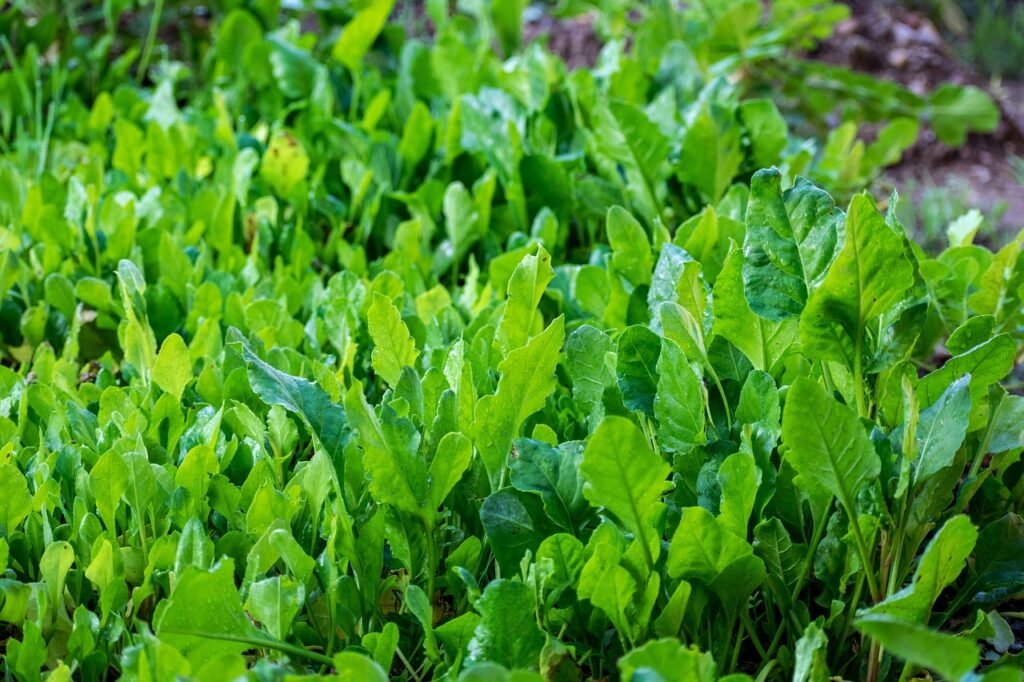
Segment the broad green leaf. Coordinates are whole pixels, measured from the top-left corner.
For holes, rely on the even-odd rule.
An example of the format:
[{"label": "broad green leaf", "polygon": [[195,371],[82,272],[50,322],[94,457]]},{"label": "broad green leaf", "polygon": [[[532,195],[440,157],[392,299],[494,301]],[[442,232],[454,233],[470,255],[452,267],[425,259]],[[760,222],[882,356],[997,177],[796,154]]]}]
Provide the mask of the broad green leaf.
[{"label": "broad green leaf", "polygon": [[2,523],[4,534],[8,536],[13,533],[16,528],[30,513],[32,505],[32,501],[25,478],[14,464],[8,462],[0,465],[0,486],[5,492],[0,503],[0,523]]},{"label": "broad green leaf", "polygon": [[[686,646],[675,639],[661,639],[649,642],[619,659],[618,666],[622,680],[653,679],[683,679],[694,682],[713,682],[717,679],[715,663],[711,655]],[[655,678],[647,677],[652,674],[659,676]]]},{"label": "broad green leaf", "polygon": [[650,283],[654,259],[646,231],[630,213],[620,206],[613,206],[607,211],[606,224],[608,242],[612,249],[612,265],[616,271],[620,273],[634,286]]},{"label": "broad green leaf", "polygon": [[785,608],[791,601],[791,597],[806,569],[806,546],[794,543],[781,520],[777,516],[762,520],[755,528],[753,547],[755,552],[765,563],[768,584],[777,602]]},{"label": "broad green leaf", "polygon": [[[667,570],[672,577],[698,581],[707,586],[712,586],[718,578],[732,568],[754,566],[751,560],[759,564],[762,577],[764,573],[764,565],[754,556],[752,547],[742,538],[727,529],[707,511],[699,506],[683,509],[683,517],[670,543],[667,562]],[[722,585],[726,590],[734,586]]]},{"label": "broad green leaf", "polygon": [[998,107],[984,91],[974,86],[961,86],[945,83],[930,94],[927,109],[931,125],[939,139],[946,144],[959,147],[964,142],[969,131],[989,132],[995,129],[999,122],[1000,114]]},{"label": "broad green leaf", "polygon": [[713,332],[737,347],[758,370],[770,372],[781,359],[791,352],[798,339],[798,328],[796,319],[788,319],[778,322],[770,321],[755,313],[748,304],[743,284],[742,271],[745,262],[743,252],[735,248],[728,256],[714,286],[712,296],[712,307],[714,315]]},{"label": "broad green leaf", "polygon": [[332,678],[342,682],[387,682],[388,678],[387,672],[375,661],[362,654],[352,651],[346,651],[334,655],[333,660],[336,675]]},{"label": "broad green leaf", "polygon": [[291,628],[291,624],[301,608],[304,600],[304,588],[288,576],[274,576],[254,583],[250,586],[245,608],[259,622],[265,626],[271,635],[279,639],[285,638]]},{"label": "broad green leaf", "polygon": [[755,498],[760,482],[760,475],[752,455],[744,452],[737,452],[726,458],[719,467],[717,476],[722,493],[719,516],[717,520],[723,529],[745,540],[748,535],[747,528],[754,508]]},{"label": "broad green leaf", "polygon": [[152,374],[153,380],[162,390],[180,400],[185,386],[192,377],[192,366],[189,351],[182,338],[177,334],[171,334],[163,342],[157,355]]},{"label": "broad green leaf", "polygon": [[622,166],[626,171],[627,183],[632,189],[640,212],[649,220],[653,220],[659,210],[656,188],[664,174],[660,170],[670,151],[669,141],[652,121],[644,111],[633,105],[622,101],[612,101],[606,105],[599,106],[594,112],[593,136],[595,145],[609,158]]},{"label": "broad green leaf", "polygon": [[580,522],[586,518],[587,506],[582,494],[584,481],[579,475],[579,467],[582,460],[582,448],[580,443],[572,442],[564,443],[557,448],[534,439],[520,438],[514,442],[515,449],[509,463],[511,485],[520,491],[534,493],[540,496],[547,516],[566,531],[575,532]]},{"label": "broad green leaf", "polygon": [[604,414],[602,399],[606,388],[615,381],[614,371],[607,357],[615,350],[615,344],[609,335],[592,326],[583,324],[570,334],[566,343],[566,369],[571,379],[573,397],[584,409],[591,428],[595,427]]},{"label": "broad green leaf", "polygon": [[826,660],[828,639],[818,623],[811,623],[805,629],[801,637],[796,643],[795,658],[795,667],[793,677],[793,682],[827,682],[831,679]]},{"label": "broad green leaf", "polygon": [[650,526],[665,508],[660,498],[665,489],[670,467],[652,451],[643,433],[631,420],[617,416],[607,416],[588,440],[579,469],[585,483],[583,494],[594,506],[603,507],[612,513],[626,528],[640,539],[650,534]]},{"label": "broad green leaf", "polygon": [[793,385],[787,394],[782,423],[783,442],[787,448],[785,458],[799,475],[798,482],[802,487],[826,490],[837,498],[847,510],[855,510],[854,503],[860,490],[880,475],[880,461],[861,423],[852,411],[832,398],[817,382],[801,377]]},{"label": "broad green leaf", "polygon": [[858,618],[854,623],[858,628],[880,642],[887,650],[911,663],[930,669],[951,680],[958,680],[975,668],[981,655],[975,642],[930,629],[925,626],[905,621],[889,615],[866,615]]},{"label": "broad green leaf", "polygon": [[743,160],[741,149],[741,131],[732,112],[706,101],[697,106],[683,134],[677,170],[680,180],[696,187],[709,203],[716,203],[731,183]]},{"label": "broad green leaf", "polygon": [[348,419],[343,408],[332,401],[327,393],[317,385],[303,378],[290,375],[277,369],[259,358],[246,344],[240,342],[239,347],[248,369],[248,379],[253,392],[267,405],[278,405],[302,418],[323,449],[328,453],[339,469],[350,434]]},{"label": "broad green leaf", "polygon": [[510,668],[537,668],[544,641],[544,635],[537,626],[534,596],[530,586],[515,580],[499,579],[489,583],[476,605],[482,617],[469,644],[469,662],[491,661]]},{"label": "broad green leaf", "polygon": [[991,606],[1024,591],[1024,569],[1019,560],[1024,550],[1024,519],[1016,514],[1010,513],[991,523],[979,533],[976,544],[977,550],[969,566],[969,578],[961,589],[961,594],[979,606]]},{"label": "broad green leaf", "polygon": [[[390,505],[403,512],[414,515],[428,513],[431,518],[435,509],[429,507],[427,466],[419,451],[421,437],[411,421],[398,415],[387,405],[383,410],[379,423],[371,410],[367,410],[366,414],[372,425],[359,429],[361,443],[364,451],[363,462],[370,480],[370,492],[378,503]],[[362,437],[371,428],[374,433],[373,439]],[[365,418],[361,414],[360,423]]]},{"label": "broad green leaf", "polygon": [[503,316],[497,330],[496,338],[504,353],[523,347],[543,320],[537,309],[540,300],[548,284],[554,276],[550,256],[542,247],[538,247],[538,253],[526,255],[513,272],[508,284],[507,300]]},{"label": "broad green leaf", "polygon": [[238,654],[251,648],[263,635],[256,630],[245,615],[233,578],[233,562],[226,558],[208,571],[191,566],[179,578],[172,593],[154,624],[155,631],[161,640],[175,647],[197,669],[213,659],[229,654]]},{"label": "broad green leaf", "polygon": [[261,177],[267,182],[276,193],[284,197],[290,196],[295,188],[306,179],[310,164],[310,160],[303,144],[291,131],[279,131],[274,134],[266,151],[263,156],[260,168]]},{"label": "broad green leaf", "polygon": [[659,379],[658,368],[662,342],[658,335],[645,326],[633,325],[622,331],[617,340],[617,359],[616,372],[618,384],[623,397],[623,402],[629,408],[653,417]]},{"label": "broad green leaf", "polygon": [[393,386],[397,384],[403,367],[412,366],[419,354],[414,341],[397,308],[389,298],[378,293],[373,295],[373,301],[367,313],[368,329],[374,344],[371,358],[374,370],[389,384]]},{"label": "broad green leaf", "polygon": [[685,452],[705,442],[704,427],[704,392],[699,376],[695,373],[678,345],[668,338],[662,338],[660,355],[657,362],[657,390],[653,407],[654,414],[658,421],[658,433],[660,444],[670,452]]},{"label": "broad green leaf", "polygon": [[394,6],[394,0],[370,0],[362,5],[355,15],[344,27],[340,36],[332,49],[332,57],[354,72],[358,72],[365,56],[383,29]]},{"label": "broad green leaf", "polygon": [[800,315],[808,301],[808,297],[821,282],[842,241],[843,231],[843,215],[828,195],[802,178],[784,194],[781,190],[781,173],[774,168],[757,172],[751,180],[751,193],[747,209],[743,272],[744,290],[751,309],[759,316],[775,322]]},{"label": "broad green leaf", "polygon": [[510,352],[498,367],[500,375],[496,392],[480,399],[475,409],[475,443],[486,468],[493,489],[497,489],[509,448],[526,418],[541,409],[556,385],[554,374],[564,338],[564,321],[560,316],[550,324],[545,331],[529,340],[525,346]]},{"label": "broad green leaf", "polygon": [[867,326],[902,302],[914,283],[914,267],[904,248],[902,236],[888,226],[867,195],[857,195],[851,202],[846,219],[845,243],[821,284],[808,299],[806,308],[800,319],[800,336],[802,351],[810,358],[843,362],[850,368],[859,367],[871,341]]},{"label": "broad green leaf", "polygon": [[970,377],[965,376],[952,383],[936,402],[920,413],[916,439],[916,457],[911,464],[914,474],[914,480],[919,483],[951,464],[967,433],[971,408],[969,391]]},{"label": "broad green leaf", "polygon": [[906,621],[925,624],[933,606],[943,590],[955,580],[963,570],[966,561],[974,549],[979,534],[967,516],[959,515],[949,519],[935,535],[924,552],[910,584],[882,602],[863,612],[864,615],[886,615]]},{"label": "broad green leaf", "polygon": [[515,572],[526,550],[535,553],[543,540],[557,530],[545,514],[543,506],[537,496],[510,488],[505,488],[489,495],[480,507],[480,518],[489,539],[496,559],[501,567],[503,574]]},{"label": "broad green leaf", "polygon": [[429,468],[430,490],[430,500],[433,507],[432,512],[439,507],[461,478],[471,463],[473,452],[472,443],[466,436],[460,433],[454,432],[445,435],[438,444],[437,450]]}]

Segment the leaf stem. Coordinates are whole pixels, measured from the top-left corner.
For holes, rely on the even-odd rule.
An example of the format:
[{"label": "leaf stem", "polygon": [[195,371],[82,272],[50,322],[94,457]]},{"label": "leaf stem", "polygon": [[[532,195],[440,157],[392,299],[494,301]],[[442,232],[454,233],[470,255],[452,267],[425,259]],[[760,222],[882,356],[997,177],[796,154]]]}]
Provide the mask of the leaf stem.
[{"label": "leaf stem", "polygon": [[155,0],[153,11],[151,15],[146,40],[141,59],[136,75],[136,81],[141,84],[146,76],[162,13],[163,7],[163,0]]},{"label": "leaf stem", "polygon": [[255,648],[266,648],[276,650],[327,665],[333,666],[334,662],[331,658],[304,648],[274,639],[259,637],[249,637],[222,633],[172,628],[162,628],[159,634],[172,634],[196,637],[247,644]]}]

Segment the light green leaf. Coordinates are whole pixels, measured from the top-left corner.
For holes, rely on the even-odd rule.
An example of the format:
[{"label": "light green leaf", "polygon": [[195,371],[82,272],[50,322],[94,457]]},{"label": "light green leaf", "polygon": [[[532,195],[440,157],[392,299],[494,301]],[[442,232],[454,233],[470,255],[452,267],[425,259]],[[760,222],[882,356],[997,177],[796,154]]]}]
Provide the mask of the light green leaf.
[{"label": "light green leaf", "polygon": [[613,206],[607,211],[606,222],[608,242],[612,249],[612,264],[615,270],[622,274],[633,286],[650,283],[654,260],[647,234],[643,227],[630,213],[620,206]]},{"label": "light green leaf", "polygon": [[540,653],[544,643],[544,635],[536,625],[536,605],[532,589],[522,582],[504,579],[499,579],[489,583],[476,605],[481,617],[469,646],[469,662],[491,661],[510,668],[538,668]]},{"label": "light green leaf", "polygon": [[367,316],[369,332],[374,344],[371,359],[374,370],[390,385],[395,386],[398,382],[403,367],[413,366],[419,354],[414,341],[398,309],[387,296],[375,292]]},{"label": "light green leaf", "polygon": [[291,627],[292,622],[302,606],[304,599],[304,588],[293,579],[287,576],[275,576],[253,583],[249,588],[249,592],[245,607],[257,621],[264,625],[271,635],[279,639],[285,638]]},{"label": "light green leaf", "polygon": [[594,506],[604,507],[616,516],[626,528],[644,542],[643,537],[651,532],[649,527],[665,507],[660,498],[665,489],[670,467],[652,451],[642,431],[630,420],[617,416],[607,416],[588,440],[579,472],[585,480],[584,495]]},{"label": "light green leaf", "polygon": [[263,636],[251,625],[244,612],[234,581],[233,562],[229,559],[220,562],[209,571],[190,567],[180,576],[170,597],[154,624],[154,629],[160,639],[175,647],[197,669],[213,659],[230,654],[239,654],[253,646],[248,642]]},{"label": "light green leaf", "polygon": [[534,439],[520,438],[515,441],[515,455],[510,458],[511,484],[518,490],[535,493],[540,496],[547,516],[566,531],[575,532],[580,522],[586,515],[586,502],[582,495],[583,481],[579,474],[579,466],[582,459],[582,448],[579,442],[566,442],[557,448]]},{"label": "light green leaf", "polygon": [[751,191],[746,214],[746,236],[744,246],[743,280],[746,297],[754,313],[769,320],[778,321],[797,316],[803,311],[809,295],[821,281],[833,258],[842,239],[843,217],[828,194],[802,179],[783,194],[781,190],[781,173],[775,168],[758,171],[751,180]]},{"label": "light green leaf", "polygon": [[658,435],[661,446],[670,452],[685,452],[705,442],[704,428],[705,398],[700,378],[693,370],[679,346],[669,338],[661,338],[661,355],[657,362],[657,390],[653,407],[654,414],[658,421]]},{"label": "light green leaf", "polygon": [[0,497],[0,521],[4,534],[8,536],[13,533],[17,526],[27,517],[31,510],[32,500],[25,477],[14,464],[8,462],[0,465],[0,488],[5,492]]},{"label": "light green leaf", "polygon": [[806,308],[800,319],[800,336],[803,353],[810,358],[843,362],[850,368],[858,367],[868,350],[869,336],[867,326],[902,302],[914,283],[914,267],[905,250],[902,236],[887,224],[867,195],[857,195],[851,202],[846,221],[845,243],[820,286],[808,298]]},{"label": "light green leaf", "polygon": [[162,343],[153,368],[152,375],[153,380],[160,388],[180,401],[185,386],[192,377],[192,368],[189,350],[181,336],[177,334],[171,334]]},{"label": "light green leaf", "polygon": [[564,338],[564,320],[560,316],[550,324],[545,331],[529,340],[525,346],[512,351],[498,367],[500,375],[496,392],[479,400],[475,412],[475,443],[486,468],[493,489],[497,488],[510,446],[526,418],[541,409],[556,386],[555,370]]},{"label": "light green leaf", "polygon": [[537,307],[548,284],[554,276],[550,255],[539,245],[536,254],[526,255],[513,272],[508,284],[506,306],[496,334],[496,340],[505,354],[526,344],[538,326],[543,323],[542,317],[538,312]]},{"label": "light green leaf", "polygon": [[793,350],[798,339],[798,326],[795,318],[774,322],[754,313],[747,301],[742,274],[745,261],[742,250],[736,248],[727,256],[724,266],[715,283],[712,294],[712,307],[714,315],[713,332],[736,346],[750,361],[755,369],[768,372],[784,357]]},{"label": "light green leaf", "polygon": [[977,646],[974,642],[930,629],[925,626],[905,621],[889,615],[867,615],[858,618],[855,622],[856,627],[880,642],[885,649],[913,664],[933,670],[949,680],[959,680],[977,666],[980,654]]},{"label": "light green leaf", "polygon": [[617,340],[617,356],[616,375],[623,402],[629,409],[653,416],[659,380],[658,369],[662,341],[650,328],[640,325],[633,325],[622,331]]},{"label": "light green leaf", "polygon": [[970,375],[963,377],[952,383],[936,402],[920,413],[916,435],[916,457],[911,463],[915,482],[920,483],[953,462],[957,451],[963,442],[968,429],[971,405],[969,389]]},{"label": "light green leaf", "polygon": [[802,377],[797,379],[787,394],[783,416],[783,442],[788,449],[784,457],[799,475],[798,484],[811,489],[825,489],[838,498],[847,510],[856,509],[853,505],[860,490],[876,478],[880,471],[880,461],[860,421],[849,408],[837,402],[815,381]]},{"label": "light green leaf", "polygon": [[332,57],[354,72],[359,72],[362,61],[384,27],[394,7],[395,0],[370,0],[363,4],[352,19],[344,27],[341,35],[332,49]]},{"label": "light green leaf", "polygon": [[472,443],[464,434],[453,432],[445,435],[438,444],[437,450],[429,466],[430,489],[430,500],[434,511],[440,506],[470,465],[473,453]]},{"label": "light green leaf", "polygon": [[350,435],[348,420],[344,409],[332,401],[329,395],[317,385],[303,378],[289,375],[264,362],[244,342],[236,341],[236,347],[248,366],[248,379],[253,392],[268,405],[279,405],[302,418],[323,449],[328,453],[338,469],[342,470],[343,454]]},{"label": "light green leaf", "polygon": [[796,643],[795,658],[795,667],[793,677],[793,682],[827,682],[831,679],[826,660],[828,639],[819,624],[811,622],[805,629],[801,637]]}]

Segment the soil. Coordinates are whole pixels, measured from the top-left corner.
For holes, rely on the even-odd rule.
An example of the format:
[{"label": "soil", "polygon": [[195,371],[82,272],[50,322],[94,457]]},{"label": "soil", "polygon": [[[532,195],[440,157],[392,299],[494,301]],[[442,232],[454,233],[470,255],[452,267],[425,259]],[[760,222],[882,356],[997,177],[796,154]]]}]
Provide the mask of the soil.
[{"label": "soil", "polygon": [[925,17],[886,0],[846,0],[851,10],[850,18],[838,26],[834,35],[818,47],[812,58],[852,68],[900,83],[917,93],[924,94],[943,84],[974,85],[988,91],[1001,109],[1002,118],[996,131],[990,134],[973,134],[961,148],[952,148],[937,141],[930,130],[924,130],[919,140],[904,156],[901,163],[887,170],[879,181],[880,189],[911,187],[911,200],[920,203],[924,188],[938,186],[965,193],[964,201],[987,215],[1000,214],[989,240],[997,247],[1012,238],[1024,225],[1024,179],[1016,177],[1011,161],[1014,157],[1024,155],[1024,82],[990,82],[959,60],[934,24]]},{"label": "soil", "polygon": [[[956,149],[939,142],[930,130],[924,129],[917,143],[905,153],[901,163],[888,169],[877,182],[876,196],[883,196],[896,187],[905,198],[920,204],[927,187],[945,187],[969,205],[997,219],[992,232],[979,238],[1000,247],[1024,226],[1024,177],[1017,178],[1010,160],[1024,154],[1024,82],[989,82],[958,58],[934,24],[927,18],[889,0],[845,0],[851,10],[851,17],[838,26],[835,34],[808,57],[896,81],[922,95],[944,84],[975,85],[990,93],[1001,109],[1002,121],[992,134],[972,134],[964,145]],[[594,65],[602,44],[589,17],[559,19],[538,11],[524,22],[524,42],[541,39],[573,69]]]}]

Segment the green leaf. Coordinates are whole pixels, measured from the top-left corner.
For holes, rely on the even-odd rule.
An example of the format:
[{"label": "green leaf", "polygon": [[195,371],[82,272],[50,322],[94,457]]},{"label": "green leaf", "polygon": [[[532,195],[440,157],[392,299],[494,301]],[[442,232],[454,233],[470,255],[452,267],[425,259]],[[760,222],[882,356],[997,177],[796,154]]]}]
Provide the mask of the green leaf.
[{"label": "green leaf", "polygon": [[845,243],[821,284],[808,299],[806,308],[800,319],[800,336],[803,353],[810,358],[843,362],[850,368],[859,367],[866,352],[869,339],[868,324],[892,310],[903,301],[914,282],[914,265],[907,256],[901,235],[888,226],[866,195],[857,195],[851,202],[846,221]]},{"label": "green leaf", "polygon": [[393,386],[397,384],[403,367],[413,366],[419,354],[412,337],[397,308],[387,296],[376,293],[367,314],[368,329],[374,345],[371,357],[374,370],[389,384]]},{"label": "green leaf", "polygon": [[873,615],[878,614],[887,615],[907,621],[925,624],[935,603],[944,589],[958,578],[974,548],[978,537],[978,531],[966,516],[958,515],[949,519],[930,541],[920,561],[910,584],[880,603],[863,613]]},{"label": "green leaf", "polygon": [[[390,406],[385,406],[382,412],[382,419],[379,423],[372,411],[367,408],[366,417],[360,416],[359,433],[364,452],[363,462],[370,480],[370,492],[378,503],[390,505],[403,512],[414,515],[429,511],[429,518],[433,517],[434,509],[428,506],[428,472],[426,464],[419,452],[421,437],[411,421],[397,415]],[[369,419],[374,435],[372,439],[363,437],[368,429],[361,424],[364,418]]]},{"label": "green leaf", "polygon": [[606,224],[608,242],[612,249],[612,265],[616,271],[620,273],[634,286],[650,283],[654,259],[646,231],[642,226],[630,213],[620,206],[613,206],[607,211]]},{"label": "green leaf", "polygon": [[959,680],[977,666],[980,655],[978,648],[974,642],[930,629],[922,625],[907,622],[888,615],[869,615],[858,618],[854,623],[858,628],[880,642],[889,651],[913,664],[931,669],[950,680]]},{"label": "green leaf", "polygon": [[395,0],[370,0],[363,4],[352,19],[344,27],[341,35],[332,49],[332,57],[354,72],[358,72],[364,57],[371,47],[384,27],[394,7]]},{"label": "green leaf", "polygon": [[928,98],[928,114],[931,125],[940,141],[951,146],[959,146],[963,144],[968,132],[990,132],[996,129],[1000,117],[999,109],[985,92],[974,86],[961,86],[945,84],[933,91]]},{"label": "green leaf", "polygon": [[566,531],[574,532],[586,515],[586,502],[583,497],[583,481],[579,474],[579,467],[582,460],[582,446],[578,443],[563,443],[557,448],[537,440],[522,438],[516,440],[514,454],[510,457],[511,485],[520,491],[534,493],[540,496],[547,516]]},{"label": "green leaf", "polygon": [[0,521],[5,536],[11,535],[19,524],[27,517],[31,510],[32,501],[25,478],[15,465],[8,462],[0,465],[0,486],[5,492],[0,498]]},{"label": "green leaf", "polygon": [[696,186],[706,201],[713,203],[719,200],[736,175],[743,160],[741,149],[741,131],[735,120],[736,115],[706,101],[698,105],[685,130],[682,141],[677,169],[681,181]]},{"label": "green leaf", "polygon": [[548,284],[554,276],[550,255],[539,245],[537,253],[526,255],[513,272],[508,284],[508,297],[503,315],[496,334],[498,343],[504,353],[524,346],[543,320],[537,309],[541,298]]},{"label": "green leaf", "polygon": [[530,587],[519,581],[499,579],[489,583],[475,606],[482,616],[469,645],[469,662],[491,661],[510,668],[536,669],[539,665],[540,652],[544,644],[544,635],[537,626],[534,595]]},{"label": "green leaf", "polygon": [[755,552],[765,563],[768,584],[777,602],[784,607],[790,604],[792,595],[805,571],[807,554],[805,545],[794,543],[781,520],[775,517],[762,520],[756,527],[754,532],[755,538],[753,546]]},{"label": "green leaf", "polygon": [[936,402],[920,413],[916,435],[916,457],[911,464],[914,474],[914,481],[919,483],[951,464],[967,433],[971,406],[969,389],[970,377],[965,376],[952,383]]},{"label": "green leaf", "polygon": [[662,338],[660,356],[657,362],[657,390],[653,407],[654,414],[658,421],[658,434],[660,443],[668,452],[685,452],[705,442],[704,427],[704,391],[699,377],[693,370],[679,346],[669,338]]},{"label": "green leaf", "polygon": [[303,378],[286,374],[260,359],[244,342],[238,342],[237,348],[245,361],[248,369],[248,380],[253,391],[266,405],[278,405],[301,417],[321,446],[330,456],[340,471],[344,451],[350,436],[350,430],[345,410],[331,400],[330,396],[319,386]]},{"label": "green leaf", "polygon": [[192,366],[188,348],[179,334],[171,334],[162,343],[153,368],[152,375],[153,380],[160,388],[180,401],[185,386],[192,377]]},{"label": "green leaf", "polygon": [[765,566],[753,553],[753,549],[745,540],[731,532],[702,507],[684,508],[682,519],[670,543],[666,566],[670,576],[692,581],[698,581],[711,588],[723,599],[728,597],[731,603],[740,603],[764,579]]},{"label": "green leaf", "polygon": [[618,666],[622,680],[672,679],[685,680],[692,682],[713,682],[717,679],[715,663],[711,655],[683,645],[676,639],[661,639],[649,642],[619,659]]},{"label": "green leaf", "polygon": [[275,576],[253,583],[249,588],[249,592],[245,607],[257,621],[264,625],[272,636],[279,639],[285,638],[291,628],[291,624],[301,608],[304,600],[304,589],[292,578],[285,576]]},{"label": "green leaf", "polygon": [[727,257],[721,273],[715,283],[712,294],[712,307],[714,315],[713,332],[733,344],[748,358],[755,369],[768,372],[784,357],[791,352],[798,339],[797,320],[792,318],[775,323],[755,313],[748,304],[744,287],[742,271],[745,263],[743,252],[735,248]]},{"label": "green leaf", "polygon": [[978,536],[975,555],[969,566],[969,577],[960,591],[976,605],[987,607],[1024,592],[1024,570],[1019,559],[1024,551],[1024,519],[1019,515],[1010,513],[986,526]]},{"label": "green leaf", "polygon": [[495,393],[481,398],[476,407],[475,416],[474,439],[490,479],[492,490],[497,488],[510,446],[526,418],[541,409],[557,384],[554,374],[564,338],[564,321],[560,316],[550,324],[545,331],[529,340],[525,346],[512,351],[498,367],[501,376]]},{"label": "green leaf", "polygon": [[607,508],[631,532],[642,542],[652,523],[663,512],[665,505],[660,501],[671,468],[652,451],[643,433],[631,420],[617,416],[607,416],[588,440],[579,470],[585,481],[583,494],[594,506]]},{"label": "green leaf", "polygon": [[262,158],[260,169],[260,175],[279,196],[288,197],[306,179],[310,163],[309,156],[303,144],[291,131],[278,131],[273,136],[267,149]]},{"label": "green leaf", "polygon": [[843,216],[829,195],[802,178],[784,194],[781,190],[781,173],[775,168],[758,171],[751,180],[751,191],[746,216],[746,236],[744,247],[743,281],[747,299],[753,312],[766,319],[777,322],[801,314],[810,295],[821,282],[842,240]]},{"label": "green leaf", "polygon": [[614,351],[615,344],[609,335],[590,325],[583,324],[570,334],[566,343],[566,369],[571,379],[573,399],[584,409],[591,427],[595,426],[604,415],[602,399],[606,387],[615,382],[614,372],[608,359],[610,353]]},{"label": "green leaf", "polygon": [[510,488],[505,488],[489,495],[480,507],[480,519],[491,542],[491,547],[503,573],[515,573],[520,561],[527,550],[535,554],[543,539],[557,530],[545,514],[541,501],[534,495]]},{"label": "green leaf", "polygon": [[642,412],[653,417],[659,379],[658,368],[662,342],[658,335],[645,326],[633,325],[622,331],[617,340],[617,359],[616,372],[618,385],[623,397],[623,402],[629,409]]},{"label": "green leaf", "polygon": [[434,511],[441,505],[469,467],[473,453],[472,443],[466,436],[460,433],[454,432],[445,435],[439,443],[435,454],[429,468],[430,490],[430,500]]},{"label": "green leaf", "polygon": [[333,663],[336,675],[331,678],[341,682],[387,682],[389,678],[386,671],[374,660],[354,651],[347,651],[333,655]]},{"label": "green leaf", "polygon": [[795,658],[795,667],[793,677],[793,682],[828,682],[831,678],[826,662],[828,638],[818,623],[810,623],[805,629],[801,637],[796,643]]},{"label": "green leaf", "polygon": [[664,175],[660,170],[670,151],[669,141],[643,110],[629,103],[614,100],[605,105],[599,106],[593,113],[593,130],[594,142],[607,157],[623,166],[626,172],[628,186],[635,187],[636,204],[646,219],[653,220],[659,210],[655,189]]},{"label": "green leaf", "polygon": [[160,639],[176,648],[197,669],[209,662],[225,655],[242,653],[252,646],[250,641],[264,637],[252,625],[245,614],[233,579],[234,567],[232,560],[228,559],[220,562],[208,571],[193,566],[186,569],[176,582],[173,592],[154,622],[154,629]]},{"label": "green leaf", "polygon": [[839,499],[847,511],[855,509],[853,505],[860,490],[877,478],[880,472],[880,461],[861,423],[852,411],[832,398],[817,382],[803,377],[797,379],[787,394],[782,423],[783,442],[788,449],[784,457],[799,475],[798,483],[803,487],[826,490]]}]

